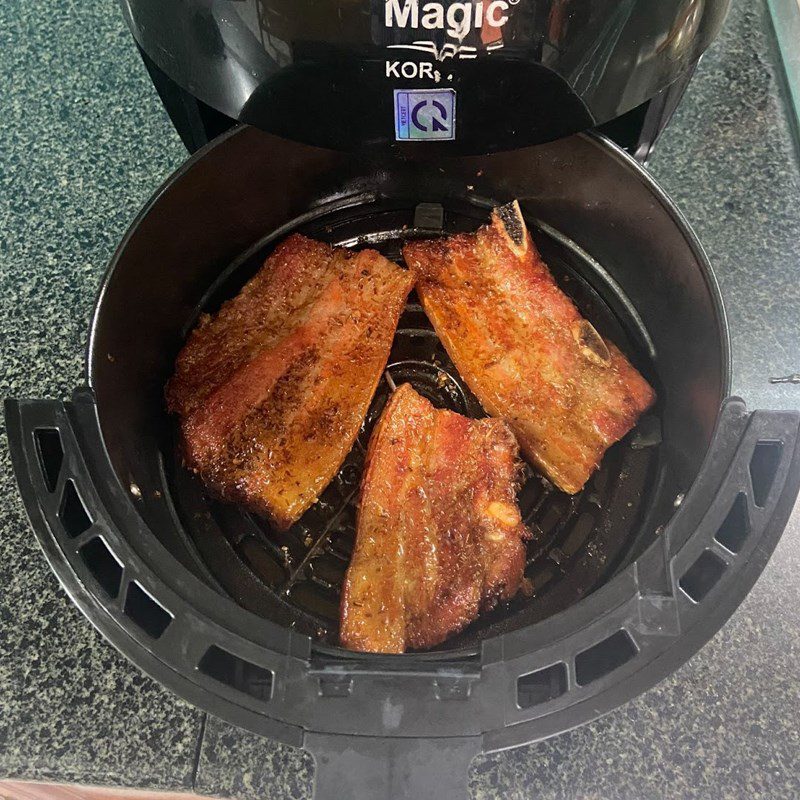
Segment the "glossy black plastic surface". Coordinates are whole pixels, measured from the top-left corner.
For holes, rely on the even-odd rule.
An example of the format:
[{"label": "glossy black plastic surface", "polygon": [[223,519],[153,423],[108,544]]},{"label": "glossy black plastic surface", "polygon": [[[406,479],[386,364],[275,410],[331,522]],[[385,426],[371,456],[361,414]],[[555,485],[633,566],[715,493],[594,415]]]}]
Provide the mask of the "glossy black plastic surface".
[{"label": "glossy black plastic surface", "polygon": [[[725,402],[703,470],[670,522],[642,554],[589,599],[542,623],[485,640],[479,653],[380,657],[351,654],[346,658],[318,651],[307,637],[242,610],[177,564],[137,515],[137,495],[120,486],[106,457],[92,393],[81,389],[71,401],[7,401],[5,412],[12,460],[26,509],[48,560],[71,597],[104,635],[143,669],[190,701],[240,726],[310,750],[317,760],[317,797],[365,800],[427,796],[435,774],[438,798],[463,798],[468,762],[476,752],[496,750],[547,737],[594,718],[648,688],[685,661],[720,627],[748,592],[772,552],[795,501],[800,480],[799,412],[747,412],[738,398]],[[733,552],[724,544],[733,508],[743,531]],[[73,529],[74,515],[65,512],[65,496],[74,497],[90,525]],[[755,453],[780,443],[779,456],[768,465]],[[53,441],[49,452],[37,447],[37,438],[46,430]],[[754,481],[769,487],[759,501],[753,490]]]},{"label": "glossy black plastic surface", "polygon": [[479,2],[376,0],[123,0],[124,14],[139,45],[155,65],[190,94],[224,115],[298,141],[341,149],[370,146],[395,147],[394,90],[453,89],[456,95],[455,132],[453,141],[404,143],[401,147],[445,153],[483,153],[547,141],[614,119],[657,94],[690,69],[718,32],[731,0],[483,0]]}]

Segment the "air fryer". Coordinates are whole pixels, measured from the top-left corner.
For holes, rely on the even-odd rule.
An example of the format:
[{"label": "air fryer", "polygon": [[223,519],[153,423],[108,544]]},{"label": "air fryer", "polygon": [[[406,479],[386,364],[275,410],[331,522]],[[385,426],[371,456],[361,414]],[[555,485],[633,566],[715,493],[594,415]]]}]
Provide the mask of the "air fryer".
[{"label": "air fryer", "polygon": [[[509,153],[433,161],[344,154],[290,142],[244,127],[202,149],[166,183],[134,222],[112,261],[96,304],[87,356],[86,381],[70,401],[10,401],[7,423],[17,477],[31,519],[49,561],[72,597],[103,633],[145,671],[202,708],[260,734],[310,750],[317,759],[316,797],[457,797],[465,791],[468,762],[473,755],[547,737],[600,715],[657,682],[696,651],[733,612],[761,571],[787,519],[800,482],[800,456],[796,447],[800,413],[747,411],[741,400],[729,397],[728,332],[718,287],[702,249],[672,204],[637,163],[604,138],[581,135]],[[482,618],[435,651],[391,656],[351,653],[336,646],[338,592],[350,549],[364,438],[390,387],[380,386],[360,440],[320,502],[284,535],[237,507],[215,502],[180,465],[162,391],[178,350],[197,317],[236,292],[278,240],[295,230],[338,245],[370,245],[397,259],[403,239],[471,229],[486,221],[492,206],[518,197],[532,234],[562,285],[597,326],[620,344],[659,391],[659,403],[631,435],[609,450],[597,475],[577,497],[565,496],[531,471],[519,498],[533,532],[526,571],[537,591]],[[401,320],[387,369],[396,381],[408,380],[437,403],[471,415],[481,414],[412,297]]]},{"label": "air fryer", "polygon": [[[649,688],[687,660],[726,621],[757,579],[784,528],[800,486],[799,412],[750,410],[729,394],[729,333],[720,292],[705,253],[679,212],[637,161],[599,132],[575,133],[604,122],[642,160],[728,7],[726,0],[501,2],[420,4],[433,27],[414,27],[410,0],[334,2],[127,0],[124,10],[158,89],[190,148],[201,148],[162,186],[128,229],[103,280],[91,323],[84,382],[69,400],[7,400],[6,422],[14,468],[28,515],[47,558],[69,595],[107,639],[155,679],[201,708],[248,730],[310,751],[316,759],[316,798],[454,798],[464,796],[472,756],[542,739],[593,719]],[[584,491],[569,497],[529,468],[518,500],[532,532],[525,570],[535,590],[495,610],[434,650],[389,656],[348,652],[337,645],[339,592],[353,544],[358,486],[370,429],[394,383],[408,381],[436,404],[475,417],[483,413],[448,358],[413,294],[401,318],[386,370],[355,446],[321,500],[285,533],[235,505],[216,502],[182,465],[162,394],[177,354],[199,316],[235,294],[280,240],[294,230],[336,245],[373,247],[397,261],[405,240],[474,229],[488,221],[491,208],[516,199],[554,277],[598,329],[621,347],[658,392],[658,403],[629,435],[610,449]],[[445,11],[470,6],[471,26],[454,38]],[[412,77],[386,66],[400,57]]]}]

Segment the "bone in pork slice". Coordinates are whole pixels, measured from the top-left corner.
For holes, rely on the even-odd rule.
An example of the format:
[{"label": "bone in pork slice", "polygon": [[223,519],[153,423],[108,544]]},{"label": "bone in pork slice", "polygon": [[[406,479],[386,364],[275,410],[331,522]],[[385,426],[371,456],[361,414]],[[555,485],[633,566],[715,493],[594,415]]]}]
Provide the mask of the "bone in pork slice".
[{"label": "bone in pork slice", "polygon": [[216,315],[203,317],[178,356],[174,374],[166,390],[168,409],[179,416],[184,460],[217,496],[243,505],[270,518],[275,526],[285,530],[311,506],[339,469],[355,439],[388,358],[393,336],[413,280],[411,274],[372,250],[353,252],[293,234],[277,247],[261,269]]},{"label": "bone in pork slice", "polygon": [[525,561],[524,540],[530,536],[520,517],[516,499],[519,464],[517,440],[505,422],[498,419],[473,420],[448,410],[438,410],[405,383],[392,395],[372,435],[362,483],[355,546],[342,593],[340,639],[343,646],[358,651],[396,653],[430,647],[461,630],[481,612],[513,597],[521,586]]},{"label": "bone in pork slice", "polygon": [[528,233],[517,202],[494,210],[491,223],[474,233],[408,243],[402,251],[407,264],[417,276],[416,286],[423,308],[463,378],[489,414],[508,420],[526,457],[564,492],[577,493],[599,464],[607,448],[624,436],[656,398],[652,388],[613,344],[604,340],[558,287]]}]

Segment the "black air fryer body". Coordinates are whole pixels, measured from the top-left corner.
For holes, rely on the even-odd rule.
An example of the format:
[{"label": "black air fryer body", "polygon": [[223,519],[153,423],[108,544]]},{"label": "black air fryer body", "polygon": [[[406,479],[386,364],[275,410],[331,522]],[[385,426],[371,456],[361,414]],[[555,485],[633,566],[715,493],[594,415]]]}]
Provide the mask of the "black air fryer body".
[{"label": "black air fryer body", "polygon": [[676,105],[699,57],[720,29],[730,0],[351,0],[122,0],[127,19],[164,103],[188,146],[193,150],[238,120],[291,139],[337,149],[392,147],[412,141],[418,150],[423,143],[437,155],[493,152],[551,140],[622,117],[606,131],[643,160]]},{"label": "black air fryer body", "polygon": [[[800,482],[799,413],[748,411],[728,394],[728,332],[719,291],[704,253],[677,211],[639,164],[606,140],[585,134],[509,153],[431,161],[317,149],[245,127],[215,140],[171,178],[136,219],[112,260],[94,311],[85,380],[71,401],[16,401],[7,403],[6,422],[16,472],[31,520],[51,564],[75,601],[107,637],[141,667],[186,698],[235,724],[311,751],[317,759],[317,798],[459,798],[465,790],[468,761],[475,755],[550,736],[602,714],[652,685],[686,660],[732,613],[762,569],[786,522]],[[324,496],[286,533],[237,507],[213,501],[176,458],[174,425],[164,410],[163,389],[181,344],[201,313],[214,310],[253,274],[275,243],[294,230],[343,246],[371,245],[398,260],[404,239],[472,229],[487,220],[491,206],[517,198],[539,248],[583,313],[626,351],[658,391],[659,402],[638,428],[606,454],[601,469],[578,496],[568,497],[532,472],[520,494],[521,510],[534,532],[525,569],[536,591],[484,617],[433,652],[386,656],[352,653],[336,647],[338,593],[350,553],[362,454],[358,443]],[[395,338],[387,370],[444,406],[481,415],[412,295]],[[380,386],[367,418],[361,444],[390,387]]]},{"label": "black air fryer body", "polygon": [[[314,753],[317,799],[462,798],[471,757],[557,734],[594,718],[652,686],[689,658],[725,622],[758,577],[783,530],[800,485],[800,412],[750,411],[729,393],[728,330],[720,291],[703,250],[679,212],[638,162],[598,133],[566,135],[605,122],[642,160],[697,60],[721,24],[728,0],[485,0],[478,2],[379,0],[125,0],[125,12],[157,87],[191,149],[238,121],[248,122],[206,144],[162,186],[128,229],[103,280],[92,320],[84,383],[70,400],[8,400],[6,426],[16,475],[28,514],[47,558],[74,601],[111,642],[148,673],[193,703],[240,726]],[[399,262],[405,240],[475,229],[487,221],[492,207],[516,199],[554,277],[598,330],[621,347],[657,390],[658,401],[633,432],[611,448],[583,491],[568,497],[530,469],[518,501],[532,532],[525,567],[534,591],[485,616],[432,652],[385,656],[347,652],[337,646],[339,590],[352,548],[363,448],[392,384],[381,383],[356,445],[322,498],[286,533],[235,506],[216,502],[181,464],[162,394],[179,350],[198,318],[237,293],[279,240],[295,230],[336,245],[374,247]],[[475,417],[482,414],[412,294],[395,336],[387,371],[441,405]]]}]

